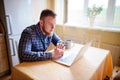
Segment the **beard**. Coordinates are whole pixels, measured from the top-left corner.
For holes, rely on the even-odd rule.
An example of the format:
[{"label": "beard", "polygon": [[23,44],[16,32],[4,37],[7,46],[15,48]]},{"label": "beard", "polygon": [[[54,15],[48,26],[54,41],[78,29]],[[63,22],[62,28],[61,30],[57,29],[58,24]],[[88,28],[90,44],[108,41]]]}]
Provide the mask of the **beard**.
[{"label": "beard", "polygon": [[50,33],[46,31],[45,26],[44,24],[42,27],[43,34],[44,32],[45,34],[45,35],[50,36],[54,33],[52,32]]}]

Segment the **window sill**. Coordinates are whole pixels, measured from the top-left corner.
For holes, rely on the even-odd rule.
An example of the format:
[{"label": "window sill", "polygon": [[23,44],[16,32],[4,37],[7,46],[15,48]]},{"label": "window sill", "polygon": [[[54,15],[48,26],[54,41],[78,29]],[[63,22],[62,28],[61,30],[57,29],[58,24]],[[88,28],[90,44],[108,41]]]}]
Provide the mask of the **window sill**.
[{"label": "window sill", "polygon": [[87,29],[98,30],[106,31],[115,32],[120,32],[120,28],[108,27],[100,26],[96,26],[90,27],[87,25],[72,25],[67,23],[63,25],[61,24],[56,24],[60,26],[71,27],[83,28]]}]

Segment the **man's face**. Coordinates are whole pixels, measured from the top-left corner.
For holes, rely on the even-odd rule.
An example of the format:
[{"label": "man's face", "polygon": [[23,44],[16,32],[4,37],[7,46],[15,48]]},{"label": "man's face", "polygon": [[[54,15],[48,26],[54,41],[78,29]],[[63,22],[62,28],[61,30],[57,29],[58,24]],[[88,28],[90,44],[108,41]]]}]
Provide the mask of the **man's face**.
[{"label": "man's face", "polygon": [[40,20],[40,26],[42,30],[45,34],[49,36],[53,34],[55,26],[55,18],[51,16],[48,16],[46,17],[42,20]]}]

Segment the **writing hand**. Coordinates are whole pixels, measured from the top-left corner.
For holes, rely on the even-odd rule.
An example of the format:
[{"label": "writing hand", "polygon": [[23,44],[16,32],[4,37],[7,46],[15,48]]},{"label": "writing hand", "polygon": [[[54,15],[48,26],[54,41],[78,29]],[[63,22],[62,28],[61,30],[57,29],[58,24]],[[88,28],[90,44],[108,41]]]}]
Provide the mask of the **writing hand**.
[{"label": "writing hand", "polygon": [[62,57],[64,54],[64,50],[56,47],[54,50],[53,54],[52,55],[53,60],[54,59],[58,59]]},{"label": "writing hand", "polygon": [[56,47],[60,49],[63,49],[64,51],[65,47],[63,44],[57,43],[57,46]]}]

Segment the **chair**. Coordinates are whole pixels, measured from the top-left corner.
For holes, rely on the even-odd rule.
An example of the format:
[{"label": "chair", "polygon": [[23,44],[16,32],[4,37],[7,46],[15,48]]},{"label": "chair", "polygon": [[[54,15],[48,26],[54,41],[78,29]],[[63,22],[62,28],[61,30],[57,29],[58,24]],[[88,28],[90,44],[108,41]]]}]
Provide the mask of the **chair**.
[{"label": "chair", "polygon": [[120,67],[116,66],[115,68],[114,66],[113,76],[113,80],[120,80]]}]

